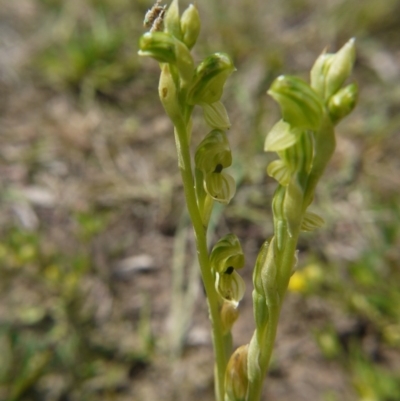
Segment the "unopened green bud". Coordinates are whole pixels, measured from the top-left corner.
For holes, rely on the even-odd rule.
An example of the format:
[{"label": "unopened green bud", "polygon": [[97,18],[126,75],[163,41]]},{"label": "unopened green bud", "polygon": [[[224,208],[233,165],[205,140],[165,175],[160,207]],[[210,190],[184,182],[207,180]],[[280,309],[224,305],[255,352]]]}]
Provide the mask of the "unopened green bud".
[{"label": "unopened green bud", "polygon": [[197,40],[200,31],[201,25],[200,17],[196,6],[190,4],[188,8],[184,11],[181,17],[181,29],[183,36],[183,41],[190,50],[195,44]]},{"label": "unopened green bud", "polygon": [[221,238],[216,244],[213,248],[211,254],[210,258],[210,262],[212,267],[215,272],[224,273],[228,270],[235,269],[241,269],[244,265],[244,256],[242,248],[239,240],[236,235],[230,233]]},{"label": "unopened green bud", "polygon": [[329,64],[329,68],[325,76],[325,99],[327,99],[338,91],[349,76],[352,70],[355,60],[355,40],[356,39],[352,38],[336,53]]},{"label": "unopened green bud", "polygon": [[174,123],[177,119],[181,118],[181,110],[179,105],[179,101],[177,95],[177,89],[171,73],[169,64],[165,63],[162,66],[159,84],[159,96],[165,110],[167,114]]},{"label": "unopened green bud", "polygon": [[216,276],[215,286],[216,290],[221,297],[226,301],[232,303],[236,308],[243,297],[245,292],[245,283],[241,276],[232,268],[223,273],[216,273],[215,278]]},{"label": "unopened green bud", "polygon": [[326,53],[324,49],[324,52],[318,57],[313,66],[310,72],[310,84],[311,86],[321,98],[321,99],[325,99],[325,76],[334,55],[335,54]]},{"label": "unopened green bud", "polygon": [[224,335],[228,334],[231,330],[234,324],[238,318],[239,316],[239,312],[238,308],[234,306],[231,302],[224,301],[221,310],[221,320],[223,332]]},{"label": "unopened green bud", "polygon": [[327,100],[339,90],[350,74],[355,60],[355,42],[354,38],[348,41],[337,53],[327,53],[323,52],[318,58],[311,69],[311,87],[319,94],[322,99]]},{"label": "unopened green bud", "polygon": [[186,45],[168,33],[164,32],[148,32],[141,36],[139,43],[139,47],[140,49],[138,53],[141,56],[148,56],[153,58],[160,62],[169,63],[176,65],[183,82],[188,83],[192,79],[194,68],[192,57]]},{"label": "unopened green bud", "polygon": [[165,31],[167,32],[176,38],[180,40],[182,40],[182,33],[180,23],[179,11],[179,7],[178,0],[173,0],[168,9],[166,13],[164,21]]},{"label": "unopened green bud", "polygon": [[188,103],[192,105],[206,103],[211,104],[220,100],[223,92],[223,88],[228,77],[235,69],[234,65],[228,55],[224,53],[215,53],[202,61],[196,70],[192,85],[189,91],[188,98]]},{"label": "unopened green bud", "polygon": [[283,119],[293,127],[303,129],[317,130],[321,122],[323,114],[323,106],[321,101],[317,94],[306,82],[299,78],[292,76],[279,76],[272,84],[267,93],[277,101],[281,108]]},{"label": "unopened green bud", "polygon": [[248,386],[247,359],[248,359],[248,345],[244,345],[236,349],[232,355],[227,365],[225,376],[225,388],[226,390],[225,401],[243,401],[246,399],[246,395]]},{"label": "unopened green bud", "polygon": [[358,94],[358,88],[357,84],[353,83],[341,89],[334,95],[330,99],[328,105],[329,113],[332,120],[335,123],[348,115],[354,108],[357,102]]},{"label": "unopened green bud", "polygon": [[197,148],[195,154],[195,164],[196,168],[206,173],[217,171],[229,167],[232,163],[232,156],[230,147],[225,132],[216,129],[207,134],[206,136],[200,143]]}]

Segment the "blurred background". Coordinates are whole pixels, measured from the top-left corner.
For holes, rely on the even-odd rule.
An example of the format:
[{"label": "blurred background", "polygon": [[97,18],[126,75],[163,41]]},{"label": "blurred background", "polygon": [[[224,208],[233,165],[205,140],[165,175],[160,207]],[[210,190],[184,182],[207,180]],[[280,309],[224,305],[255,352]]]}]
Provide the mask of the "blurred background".
[{"label": "blurred background", "polygon": [[[205,300],[194,261],[193,241],[186,215],[171,126],[160,105],[157,95],[159,68],[155,61],[137,57],[137,45],[145,12],[153,5],[148,0],[0,0],[0,401],[213,400],[213,361]],[[265,93],[278,74],[295,74],[307,80],[312,63],[325,48],[334,53],[351,37],[357,37],[357,59],[352,78],[361,87],[358,108],[337,127],[337,150],[320,184],[313,210],[326,219],[326,227],[301,237],[298,270],[291,281],[281,320],[274,356],[265,389],[265,399],[277,401],[399,401],[400,393],[400,1],[396,0],[268,0],[197,0],[203,26],[194,54],[196,62],[214,51],[225,51],[233,57],[237,70],[228,80],[224,101],[233,123],[229,135],[235,161],[231,171],[238,181],[238,193],[229,206],[215,210],[211,232],[213,240],[231,230],[239,236],[247,257],[244,273],[248,288],[234,332],[235,346],[248,342],[253,330],[251,300],[251,272],[260,244],[272,235],[271,200],[276,183],[264,173],[271,156],[263,152],[264,137],[280,116],[278,107]],[[194,145],[207,133],[199,113],[194,121]],[[181,11],[190,3],[181,0]]]}]

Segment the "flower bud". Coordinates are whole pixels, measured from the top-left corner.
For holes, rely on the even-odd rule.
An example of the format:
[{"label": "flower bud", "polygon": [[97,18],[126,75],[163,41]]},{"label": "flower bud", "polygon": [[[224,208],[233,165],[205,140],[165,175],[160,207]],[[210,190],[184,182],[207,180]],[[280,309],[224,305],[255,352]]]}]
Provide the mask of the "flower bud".
[{"label": "flower bud", "polygon": [[215,272],[224,273],[229,269],[241,269],[244,265],[244,255],[239,240],[236,235],[230,233],[221,238],[216,244],[213,248],[211,253],[210,260],[212,268]]},{"label": "flower bud", "polygon": [[232,268],[223,273],[216,273],[216,277],[215,286],[217,292],[224,300],[232,303],[236,308],[243,297],[245,292],[245,283],[241,276]]},{"label": "flower bud", "polygon": [[235,69],[229,56],[224,53],[215,53],[202,61],[196,70],[192,85],[189,91],[188,98],[188,103],[192,105],[206,103],[211,104],[220,100],[223,92],[223,88],[227,78]]},{"label": "flower bud", "polygon": [[244,401],[246,398],[246,396],[248,385],[247,360],[248,356],[248,345],[244,345],[236,349],[232,355],[227,365],[225,376],[225,388],[226,390],[225,401]]},{"label": "flower bud", "polygon": [[200,31],[201,25],[200,17],[196,6],[190,4],[188,8],[184,11],[181,17],[181,21],[180,23],[183,36],[183,41],[190,50],[195,44],[197,40]]},{"label": "flower bud", "polygon": [[355,60],[355,41],[354,38],[348,41],[337,53],[326,53],[324,52],[318,57],[311,70],[311,86],[320,96],[323,100],[327,100],[339,90],[350,74]]},{"label": "flower bud", "polygon": [[239,312],[238,308],[233,305],[232,302],[228,302],[224,301],[221,310],[221,318],[223,334],[225,335],[229,333],[232,329],[233,325],[238,318],[239,316]]},{"label": "flower bud", "polygon": [[268,94],[278,102],[281,108],[283,119],[293,127],[303,129],[317,130],[320,125],[323,114],[323,106],[320,99],[315,91],[304,81],[299,78],[291,76],[279,76],[272,84]]},{"label": "flower bud", "polygon": [[168,9],[165,16],[164,21],[165,31],[167,32],[179,40],[182,40],[182,33],[180,23],[179,11],[179,7],[178,0],[173,0]]},{"label": "flower bud", "polygon": [[310,72],[310,85],[322,99],[325,99],[325,76],[334,55],[335,54],[327,53],[325,51],[318,57],[313,66]]},{"label": "flower bud", "polygon": [[232,157],[230,147],[225,132],[216,129],[207,134],[206,136],[197,147],[195,154],[195,167],[205,173],[210,173],[228,167],[232,164]]},{"label": "flower bud", "polygon": [[330,99],[328,105],[329,113],[331,118],[334,123],[336,123],[340,120],[348,115],[354,108],[356,104],[358,96],[358,86],[354,83],[341,89],[334,95]]},{"label": "flower bud", "polygon": [[356,39],[352,38],[336,53],[329,64],[329,68],[325,74],[325,99],[327,99],[336,93],[341,87],[345,81],[349,76],[353,67],[355,59],[355,40]]},{"label": "flower bud", "polygon": [[181,111],[178,100],[177,95],[177,91],[175,83],[171,74],[170,68],[169,64],[165,63],[162,66],[159,84],[159,96],[165,110],[167,114],[174,123],[177,119],[181,118]]}]

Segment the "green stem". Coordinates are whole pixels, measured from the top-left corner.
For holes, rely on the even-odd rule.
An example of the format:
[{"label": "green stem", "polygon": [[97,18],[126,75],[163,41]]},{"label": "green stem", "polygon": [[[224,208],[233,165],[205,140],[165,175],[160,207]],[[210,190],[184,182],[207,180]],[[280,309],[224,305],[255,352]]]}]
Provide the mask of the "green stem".
[{"label": "green stem", "polygon": [[216,385],[216,395],[217,401],[223,401],[224,397],[224,376],[229,355],[225,351],[225,347],[219,308],[219,302],[218,295],[215,289],[213,275],[211,270],[206,238],[206,229],[203,224],[200,212],[197,204],[189,145],[188,139],[190,134],[187,131],[186,125],[183,120],[175,122],[175,137],[178,156],[179,166],[182,178],[185,196],[189,214],[194,228],[197,252],[203,282],[207,297],[212,327],[213,346],[215,355],[216,365],[215,379]]},{"label": "green stem", "polygon": [[[269,319],[264,336],[264,340],[262,345],[260,348],[260,352],[258,361],[260,368],[260,374],[256,376],[255,380],[249,383],[246,401],[260,401],[262,392],[263,385],[268,368],[272,353],[275,341],[279,318],[280,312],[280,304],[275,307],[270,309]],[[257,336],[257,332],[255,332],[253,336]]]}]

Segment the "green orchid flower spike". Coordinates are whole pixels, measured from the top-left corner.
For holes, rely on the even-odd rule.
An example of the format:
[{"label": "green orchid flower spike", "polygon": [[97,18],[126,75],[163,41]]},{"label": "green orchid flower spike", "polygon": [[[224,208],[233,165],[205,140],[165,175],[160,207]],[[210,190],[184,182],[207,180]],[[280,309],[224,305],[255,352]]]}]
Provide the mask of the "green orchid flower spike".
[{"label": "green orchid flower spike", "polygon": [[[245,258],[238,238],[233,234],[228,234],[219,239],[210,252],[207,243],[207,231],[215,202],[226,204],[230,202],[236,191],[235,179],[225,171],[232,165],[232,154],[227,133],[231,125],[227,111],[221,100],[226,82],[235,69],[233,62],[227,54],[219,52],[209,55],[196,66],[191,51],[198,39],[201,25],[199,13],[195,5],[190,5],[180,14],[178,0],[173,0],[168,8],[158,1],[146,14],[145,25],[150,30],[139,39],[139,55],[152,58],[159,62],[161,71],[158,89],[161,102],[173,125],[178,160],[188,212],[193,226],[200,269],[208,303],[215,359],[215,401],[260,401],[264,382],[273,348],[280,312],[290,278],[296,268],[298,256],[297,243],[301,231],[312,231],[324,225],[323,218],[309,210],[318,183],[335,149],[335,125],[354,109],[357,99],[357,84],[346,84],[355,62],[355,42],[352,38],[336,53],[323,52],[312,67],[310,83],[294,76],[280,76],[273,81],[268,93],[280,106],[282,117],[272,128],[266,138],[264,148],[268,152],[275,152],[278,157],[267,166],[267,174],[276,180],[278,184],[272,202],[274,235],[262,245],[253,270],[253,308],[255,331],[250,341],[233,352],[231,331],[239,315],[239,304],[245,294],[245,283],[239,273],[245,264]],[[192,115],[197,105],[201,107],[205,124],[211,129],[196,141],[192,135]]]},{"label": "green orchid flower spike", "polygon": [[281,76],[273,82],[268,92],[278,103],[282,112],[282,119],[272,129],[265,140],[265,150],[277,153],[279,159],[271,162],[267,169],[267,173],[278,181],[278,187],[273,198],[274,234],[273,238],[262,246],[253,274],[253,307],[256,324],[256,329],[249,344],[247,361],[248,387],[245,401],[260,401],[262,385],[269,364],[281,307],[288,284],[297,264],[297,241],[301,231],[311,231],[323,226],[323,218],[307,210],[313,200],[316,187],[335,148],[335,137],[334,128],[338,121],[350,113],[355,106],[357,97],[357,87],[354,83],[341,88],[350,75],[355,59],[354,40],[352,39],[335,54],[323,54],[318,58],[311,71],[311,84],[292,76]]},{"label": "green orchid flower spike", "polygon": [[[161,74],[158,89],[161,102],[174,127],[178,164],[181,174],[188,211],[194,228],[198,258],[203,282],[206,291],[212,324],[212,332],[215,355],[215,366],[216,400],[223,401],[225,396],[224,380],[226,368],[231,352],[231,329],[239,314],[237,306],[244,294],[244,282],[235,269],[244,266],[244,257],[236,237],[231,245],[228,258],[232,266],[224,271],[217,271],[212,267],[211,258],[207,245],[207,228],[215,201],[226,204],[232,199],[236,189],[235,179],[224,170],[232,164],[232,157],[226,131],[231,125],[227,112],[221,100],[225,83],[235,68],[229,56],[223,53],[214,53],[195,66],[191,52],[198,38],[201,25],[198,11],[196,5],[190,5],[180,14],[178,0],[173,0],[168,8],[158,1],[146,14],[145,25],[151,29],[139,39],[139,56],[151,57],[160,63]],[[212,130],[196,143],[192,144],[192,114],[196,106],[202,107],[205,122]],[[191,154],[192,145],[196,150],[193,158]]]}]

